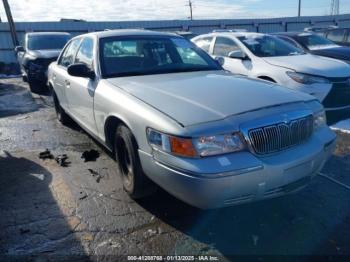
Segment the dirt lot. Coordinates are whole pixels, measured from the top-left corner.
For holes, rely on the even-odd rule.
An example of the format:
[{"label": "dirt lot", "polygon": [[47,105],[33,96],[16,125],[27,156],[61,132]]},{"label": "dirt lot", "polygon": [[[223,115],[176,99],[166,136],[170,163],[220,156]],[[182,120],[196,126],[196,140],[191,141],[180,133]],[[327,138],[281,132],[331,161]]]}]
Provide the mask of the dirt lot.
[{"label": "dirt lot", "polygon": [[[55,116],[50,95],[32,95],[28,90],[27,85],[15,79],[0,79],[0,252],[1,256],[28,255],[94,256],[99,260],[126,260],[125,255],[204,255],[209,254],[219,256],[223,259],[231,259],[231,255],[253,254],[258,255],[350,255],[350,134],[338,133],[337,150],[322,172],[345,185],[340,184],[321,176],[316,177],[309,186],[298,194],[268,201],[217,210],[203,211],[191,207],[177,200],[161,190],[153,196],[137,202],[130,199],[123,191],[114,161],[110,155],[77,126],[65,127],[58,123]],[[66,154],[70,163],[67,167],[60,166],[54,159],[41,160],[38,154],[48,148],[54,156]],[[101,154],[95,161],[85,162],[81,157],[84,151],[93,149]]]}]

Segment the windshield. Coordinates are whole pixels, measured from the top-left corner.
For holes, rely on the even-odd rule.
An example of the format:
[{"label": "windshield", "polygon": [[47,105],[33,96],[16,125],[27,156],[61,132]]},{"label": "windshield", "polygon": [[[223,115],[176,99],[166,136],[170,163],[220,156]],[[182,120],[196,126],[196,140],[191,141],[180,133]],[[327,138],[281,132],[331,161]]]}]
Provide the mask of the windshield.
[{"label": "windshield", "polygon": [[222,68],[208,55],[189,41],[183,38],[177,37],[151,37],[144,36],[140,37],[109,37],[100,39],[100,52],[101,68],[103,77],[132,76],[136,75],[157,74],[182,72],[212,70],[221,70]]},{"label": "windshield", "polygon": [[237,37],[253,54],[259,57],[270,57],[283,56],[298,55],[305,54],[302,50],[284,41],[272,36],[264,35],[251,35],[247,36]]},{"label": "windshield", "polygon": [[298,40],[302,45],[306,47],[310,50],[312,50],[324,48],[329,48],[338,46],[333,42],[326,38],[318,35],[312,34],[307,34],[305,35],[300,35],[298,36]]},{"label": "windshield", "polygon": [[28,36],[27,45],[27,49],[32,50],[47,50],[62,49],[67,42],[70,38],[70,36],[68,35],[36,35],[34,36]]}]

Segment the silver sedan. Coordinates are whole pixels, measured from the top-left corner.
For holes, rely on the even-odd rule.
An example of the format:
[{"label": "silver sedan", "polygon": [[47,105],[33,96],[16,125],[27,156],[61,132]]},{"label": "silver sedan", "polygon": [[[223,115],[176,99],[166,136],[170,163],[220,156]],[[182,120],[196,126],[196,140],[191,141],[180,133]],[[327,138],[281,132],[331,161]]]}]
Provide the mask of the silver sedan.
[{"label": "silver sedan", "polygon": [[335,134],[327,127],[322,105],[312,96],[285,88],[272,83],[235,76],[223,70],[219,64],[203,51],[187,40],[177,35],[140,30],[115,30],[117,31],[96,32],[75,37],[66,45],[57,61],[49,66],[49,83],[52,89],[58,119],[65,124],[72,119],[115,154],[118,169],[121,175],[125,191],[133,198],[142,197],[152,192],[157,185],[187,203],[202,208],[215,208],[275,197],[294,192],[306,186],[326,162],[335,146]]}]

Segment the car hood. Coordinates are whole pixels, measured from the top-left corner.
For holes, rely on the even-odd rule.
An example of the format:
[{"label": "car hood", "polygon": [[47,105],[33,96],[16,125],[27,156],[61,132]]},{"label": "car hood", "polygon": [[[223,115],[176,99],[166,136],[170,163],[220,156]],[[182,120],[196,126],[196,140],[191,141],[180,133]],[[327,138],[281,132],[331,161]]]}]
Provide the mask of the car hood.
[{"label": "car hood", "polygon": [[335,47],[333,48],[317,49],[309,51],[316,55],[325,56],[342,60],[345,60],[350,61],[350,48],[348,47]]},{"label": "car hood", "polygon": [[205,71],[201,72],[195,72],[151,75],[145,76],[123,77],[108,79],[109,82],[150,105],[169,116],[173,119],[185,126],[214,121],[223,119],[229,116],[263,108],[289,103],[311,100],[314,98],[306,94],[278,86],[274,84],[263,81],[234,76],[224,71]]},{"label": "car hood", "polygon": [[28,54],[37,58],[57,58],[59,55],[61,51],[62,50],[32,50],[28,51]]},{"label": "car hood", "polygon": [[298,72],[303,73],[321,76],[328,77],[346,77],[350,76],[350,66],[344,62],[329,58],[308,54],[303,55],[288,56],[278,57],[264,57],[263,59],[269,64],[294,70]]}]

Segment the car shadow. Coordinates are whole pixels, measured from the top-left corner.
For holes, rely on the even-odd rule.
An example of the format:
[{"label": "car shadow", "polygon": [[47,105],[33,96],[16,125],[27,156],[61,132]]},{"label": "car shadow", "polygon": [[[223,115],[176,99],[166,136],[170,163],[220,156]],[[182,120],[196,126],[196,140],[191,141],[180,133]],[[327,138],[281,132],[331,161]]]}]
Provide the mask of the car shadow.
[{"label": "car shadow", "polygon": [[[212,247],[228,258],[237,255],[315,255],[336,254],[337,252],[331,240],[337,241],[343,245],[345,254],[349,254],[350,250],[346,243],[347,237],[341,235],[341,230],[349,229],[350,205],[349,207],[350,196],[346,190],[340,190],[337,185],[330,184],[325,179],[316,177],[308,187],[298,193],[274,199],[219,209],[207,210],[201,210],[190,206],[161,190],[155,195],[145,199],[137,201],[140,205],[162,221],[196,240],[209,246],[209,251]],[[181,241],[174,246],[175,253],[181,254],[181,250],[188,254],[188,243]]]},{"label": "car shadow", "polygon": [[327,124],[330,126],[335,124],[339,122],[350,118],[350,109],[348,109],[344,110],[328,111],[326,112],[327,120]]},{"label": "car shadow", "polygon": [[42,106],[34,101],[30,92],[24,86],[10,83],[6,83],[1,85],[0,92],[0,118],[13,116],[21,114],[33,112],[39,110]]},{"label": "car shadow", "polygon": [[53,191],[50,185],[52,182],[52,174],[46,169],[40,165],[26,158],[12,156],[10,153],[5,152],[0,158],[0,208],[1,212],[0,219],[0,255],[9,259],[20,258],[24,259],[30,255],[32,261],[37,256],[41,257],[48,256],[53,259],[57,256],[69,258],[69,257],[76,254],[76,259],[85,260],[86,257],[82,246],[80,242],[73,233],[72,225],[68,224],[66,217],[62,212],[53,195]]}]

